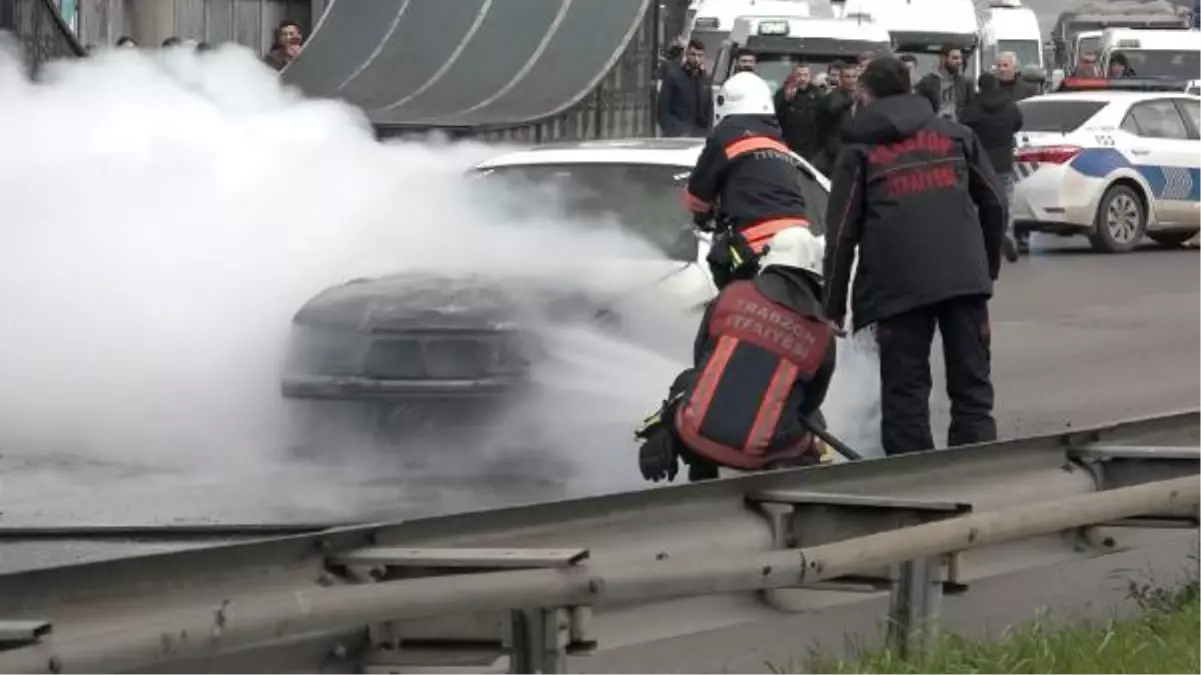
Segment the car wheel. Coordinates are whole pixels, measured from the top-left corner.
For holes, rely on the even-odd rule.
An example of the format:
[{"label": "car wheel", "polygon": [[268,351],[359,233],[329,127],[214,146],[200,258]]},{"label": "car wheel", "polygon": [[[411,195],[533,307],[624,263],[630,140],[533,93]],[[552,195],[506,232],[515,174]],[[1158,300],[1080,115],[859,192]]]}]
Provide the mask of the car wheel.
[{"label": "car wheel", "polygon": [[1125,185],[1113,185],[1103,194],[1095,219],[1094,230],[1090,237],[1091,244],[1095,250],[1108,253],[1125,253],[1134,249],[1142,240],[1146,227],[1146,214],[1141,197],[1133,188]]},{"label": "car wheel", "polygon": [[1167,248],[1174,248],[1179,247],[1191,239],[1198,236],[1198,232],[1164,232],[1160,233],[1149,233],[1147,236],[1158,245]]}]

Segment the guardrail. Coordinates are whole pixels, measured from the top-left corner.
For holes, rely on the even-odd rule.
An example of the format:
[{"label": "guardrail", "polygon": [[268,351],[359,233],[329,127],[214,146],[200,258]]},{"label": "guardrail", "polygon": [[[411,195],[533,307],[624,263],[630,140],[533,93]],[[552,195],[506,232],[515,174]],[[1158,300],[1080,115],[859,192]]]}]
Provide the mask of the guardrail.
[{"label": "guardrail", "polygon": [[[508,652],[510,672],[563,672],[568,655],[601,650],[607,626],[719,615],[756,593],[764,612],[756,621],[803,606],[817,589],[891,590],[892,639],[898,647],[919,647],[944,593],[962,593],[973,580],[1131,548],[1146,528],[1196,527],[1198,495],[1197,411],[1103,428],[889,459],[798,470],[627,494],[390,524],[345,527],[317,533],[0,576],[1,613],[0,672],[22,672],[285,669],[287,660],[306,670],[327,669],[332,661],[374,672],[400,672],[415,664],[449,663],[458,671],[480,669]],[[708,606],[673,607],[674,598],[715,598]],[[1126,445],[1100,445],[1102,436]],[[842,603],[865,597],[846,592]]]}]

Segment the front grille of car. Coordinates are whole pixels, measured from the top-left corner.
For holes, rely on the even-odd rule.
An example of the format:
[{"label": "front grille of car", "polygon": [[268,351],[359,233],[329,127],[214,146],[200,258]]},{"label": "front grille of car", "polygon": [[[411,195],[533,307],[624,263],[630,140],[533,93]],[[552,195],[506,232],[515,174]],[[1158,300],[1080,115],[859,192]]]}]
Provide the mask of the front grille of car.
[{"label": "front grille of car", "polygon": [[522,348],[523,342],[515,333],[497,332],[468,337],[444,334],[418,335],[376,335],[367,351],[364,366],[364,376],[379,379],[475,379],[501,375],[519,374],[529,367],[529,359]]}]

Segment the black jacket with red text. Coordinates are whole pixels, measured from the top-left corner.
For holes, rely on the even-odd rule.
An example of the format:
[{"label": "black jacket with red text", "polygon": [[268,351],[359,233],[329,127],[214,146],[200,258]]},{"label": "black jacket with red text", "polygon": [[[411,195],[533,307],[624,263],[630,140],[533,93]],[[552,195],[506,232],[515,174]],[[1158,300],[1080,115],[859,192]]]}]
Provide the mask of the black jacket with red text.
[{"label": "black jacket with red text", "polygon": [[776,461],[796,458],[813,451],[809,431],[800,418],[820,410],[835,368],[836,346],[833,334],[822,313],[818,287],[800,271],[770,266],[754,279],[731,282],[707,307],[694,348],[695,377],[676,409],[672,423],[677,436],[693,452],[712,463],[737,469],[759,470]]},{"label": "black jacket with red text", "polygon": [[824,269],[827,315],[833,319],[845,319],[848,289],[857,246],[859,257],[855,275],[851,310],[855,331],[878,320],[958,296],[992,294],[992,283],[997,277],[1008,210],[1001,185],[976,134],[963,125],[940,118],[921,95],[907,94],[878,99],[856,116],[831,178],[831,195],[828,205]]},{"label": "black jacket with red text", "polygon": [[758,224],[782,220],[806,219],[805,202],[801,190],[802,170],[782,138],[782,131],[773,115],[739,115],[724,118],[709,136],[687,185],[685,199],[688,208],[695,214],[704,214],[717,207],[719,218],[744,235],[754,248],[768,239],[780,228],[765,228],[760,236],[752,236],[748,229]]}]

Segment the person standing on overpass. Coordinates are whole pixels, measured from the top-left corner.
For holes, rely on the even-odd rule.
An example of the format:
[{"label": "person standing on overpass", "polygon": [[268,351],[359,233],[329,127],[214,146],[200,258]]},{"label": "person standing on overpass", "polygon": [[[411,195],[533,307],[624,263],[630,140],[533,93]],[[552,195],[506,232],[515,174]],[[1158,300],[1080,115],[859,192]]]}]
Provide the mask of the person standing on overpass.
[{"label": "person standing on overpass", "polygon": [[826,315],[840,328],[845,319],[852,272],[858,254],[851,305],[855,331],[874,324],[879,350],[883,449],[888,456],[934,448],[929,418],[930,350],[936,325],[942,337],[952,417],[947,444],[957,445],[995,440],[988,304],[998,273],[1008,208],[998,179],[979,140],[968,128],[940,117],[922,95],[911,93],[908,68],[896,58],[876,58],[860,77],[861,112],[854,119],[831,178],[824,265]]}]

